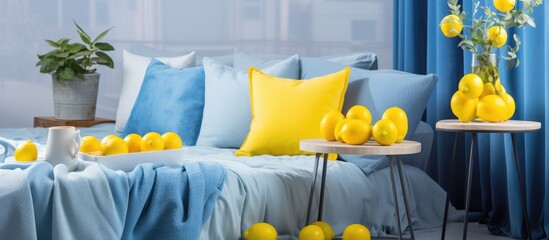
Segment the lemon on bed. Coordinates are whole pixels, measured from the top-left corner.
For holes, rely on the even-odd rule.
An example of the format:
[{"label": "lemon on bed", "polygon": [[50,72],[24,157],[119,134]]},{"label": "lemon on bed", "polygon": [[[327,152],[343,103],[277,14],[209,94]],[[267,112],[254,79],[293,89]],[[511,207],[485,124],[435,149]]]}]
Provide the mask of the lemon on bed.
[{"label": "lemon on bed", "polygon": [[260,223],[256,223],[252,225],[249,229],[244,232],[244,239],[249,240],[276,240],[278,236],[278,234],[275,228],[271,225],[267,223],[261,222]]},{"label": "lemon on bed", "polygon": [[37,146],[29,140],[17,146],[14,153],[14,157],[16,161],[33,161],[37,160],[38,155]]},{"label": "lemon on bed", "polygon": [[92,136],[84,136],[83,138],[82,136],[81,143],[80,152],[89,154],[92,153],[101,152],[101,143],[96,137]]},{"label": "lemon on bed", "polygon": [[142,138],[140,135],[133,133],[128,135],[124,138],[124,140],[128,145],[128,149],[129,153],[140,152],[141,150],[141,144]]},{"label": "lemon on bed", "polygon": [[142,137],[142,140],[140,145],[141,149],[141,151],[145,152],[146,151],[156,151],[163,150],[165,145],[164,140],[160,134],[155,132],[149,132]]},{"label": "lemon on bed", "polygon": [[101,144],[101,151],[103,155],[108,156],[108,155],[123,154],[128,153],[128,144],[121,138],[117,136],[113,135],[109,135],[102,139]]},{"label": "lemon on bed", "polygon": [[177,133],[173,132],[167,132],[163,134],[162,137],[164,141],[164,148],[165,150],[172,149],[177,149],[182,148],[183,144],[183,143],[180,137]]}]

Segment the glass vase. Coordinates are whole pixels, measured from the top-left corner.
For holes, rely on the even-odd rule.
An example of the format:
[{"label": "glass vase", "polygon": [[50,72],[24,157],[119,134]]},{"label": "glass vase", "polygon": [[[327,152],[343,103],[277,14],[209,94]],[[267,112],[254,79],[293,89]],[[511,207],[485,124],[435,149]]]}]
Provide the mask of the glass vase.
[{"label": "glass vase", "polygon": [[472,72],[477,75],[482,79],[484,84],[489,83],[495,88],[496,82],[499,78],[499,72],[497,67],[496,54],[494,53],[487,54],[472,54]]}]

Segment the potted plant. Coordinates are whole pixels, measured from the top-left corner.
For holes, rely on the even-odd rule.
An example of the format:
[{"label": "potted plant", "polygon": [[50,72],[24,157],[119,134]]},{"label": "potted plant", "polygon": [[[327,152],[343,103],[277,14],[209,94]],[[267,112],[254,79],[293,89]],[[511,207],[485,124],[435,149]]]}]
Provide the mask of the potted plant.
[{"label": "potted plant", "polygon": [[70,38],[62,38],[58,41],[44,40],[55,49],[43,55],[38,55],[39,62],[35,65],[40,67],[40,73],[52,74],[54,106],[55,118],[66,120],[90,120],[95,118],[95,113],[100,74],[96,72],[96,65],[102,65],[114,69],[114,64],[112,58],[104,52],[115,50],[110,43],[100,42],[111,29],[106,30],[93,39],[75,22],[78,33],[83,43],[70,43]]}]

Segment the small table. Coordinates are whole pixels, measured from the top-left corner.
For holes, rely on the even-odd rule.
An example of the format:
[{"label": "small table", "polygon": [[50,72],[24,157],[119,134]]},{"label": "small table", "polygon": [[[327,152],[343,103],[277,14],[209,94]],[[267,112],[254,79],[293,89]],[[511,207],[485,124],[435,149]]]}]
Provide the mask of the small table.
[{"label": "small table", "polygon": [[115,121],[110,119],[96,118],[92,120],[65,120],[57,119],[54,117],[34,117],[34,127],[42,127],[46,128],[56,126],[63,126],[86,127],[90,127],[98,124],[107,123],[114,123]]},{"label": "small table", "polygon": [[[520,133],[533,132],[538,131],[541,127],[541,123],[529,121],[521,121],[511,120],[499,123],[492,123],[475,121],[467,123],[463,123],[457,120],[441,120],[436,123],[436,131],[455,132],[455,138],[450,166],[452,170],[454,167],[456,148],[459,133],[471,133],[471,145],[467,181],[464,227],[463,234],[463,239],[466,239],[470,198],[473,170],[473,154],[474,146],[478,133],[511,133],[515,161],[521,195],[521,203],[527,231],[528,238],[532,240],[526,203],[526,196],[524,188],[524,180],[521,173],[516,144],[515,139],[515,134]],[[448,213],[449,201],[451,190],[453,174],[453,171],[450,171],[448,190],[446,200],[441,240],[445,238],[446,224]]]},{"label": "small table", "polygon": [[393,158],[396,159],[404,202],[407,218],[410,228],[411,238],[415,239],[413,229],[411,226],[412,223],[409,209],[407,196],[404,183],[402,165],[400,155],[414,154],[421,151],[421,143],[413,141],[404,140],[403,142],[387,146],[382,146],[373,141],[369,141],[362,145],[352,145],[331,141],[327,141],[323,139],[308,139],[300,141],[300,149],[304,151],[315,152],[315,161],[313,182],[310,190],[308,208],[306,221],[309,221],[312,204],[312,197],[314,193],[318,170],[320,156],[323,155],[323,163],[320,198],[318,216],[318,221],[322,221],[322,214],[328,157],[328,153],[365,155],[384,155],[388,157],[390,170],[393,196],[395,204],[396,218],[398,234],[398,238],[402,240],[402,233],[399,218],[399,212],[394,172],[393,169]]}]

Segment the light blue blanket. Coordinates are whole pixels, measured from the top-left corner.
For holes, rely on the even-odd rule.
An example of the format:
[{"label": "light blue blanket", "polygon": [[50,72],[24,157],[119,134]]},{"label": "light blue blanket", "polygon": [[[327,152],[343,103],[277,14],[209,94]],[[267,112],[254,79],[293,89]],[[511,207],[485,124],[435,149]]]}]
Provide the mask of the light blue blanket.
[{"label": "light blue blanket", "polygon": [[224,182],[225,172],[220,165],[209,163],[188,163],[181,167],[173,168],[160,165],[143,164],[130,173],[110,170],[96,163],[81,163],[75,172],[68,172],[64,165],[58,165],[53,169],[49,163],[39,162],[34,164],[0,164],[0,201],[4,207],[0,208],[0,231],[4,239],[195,239],[199,237],[202,225],[211,214]]}]

